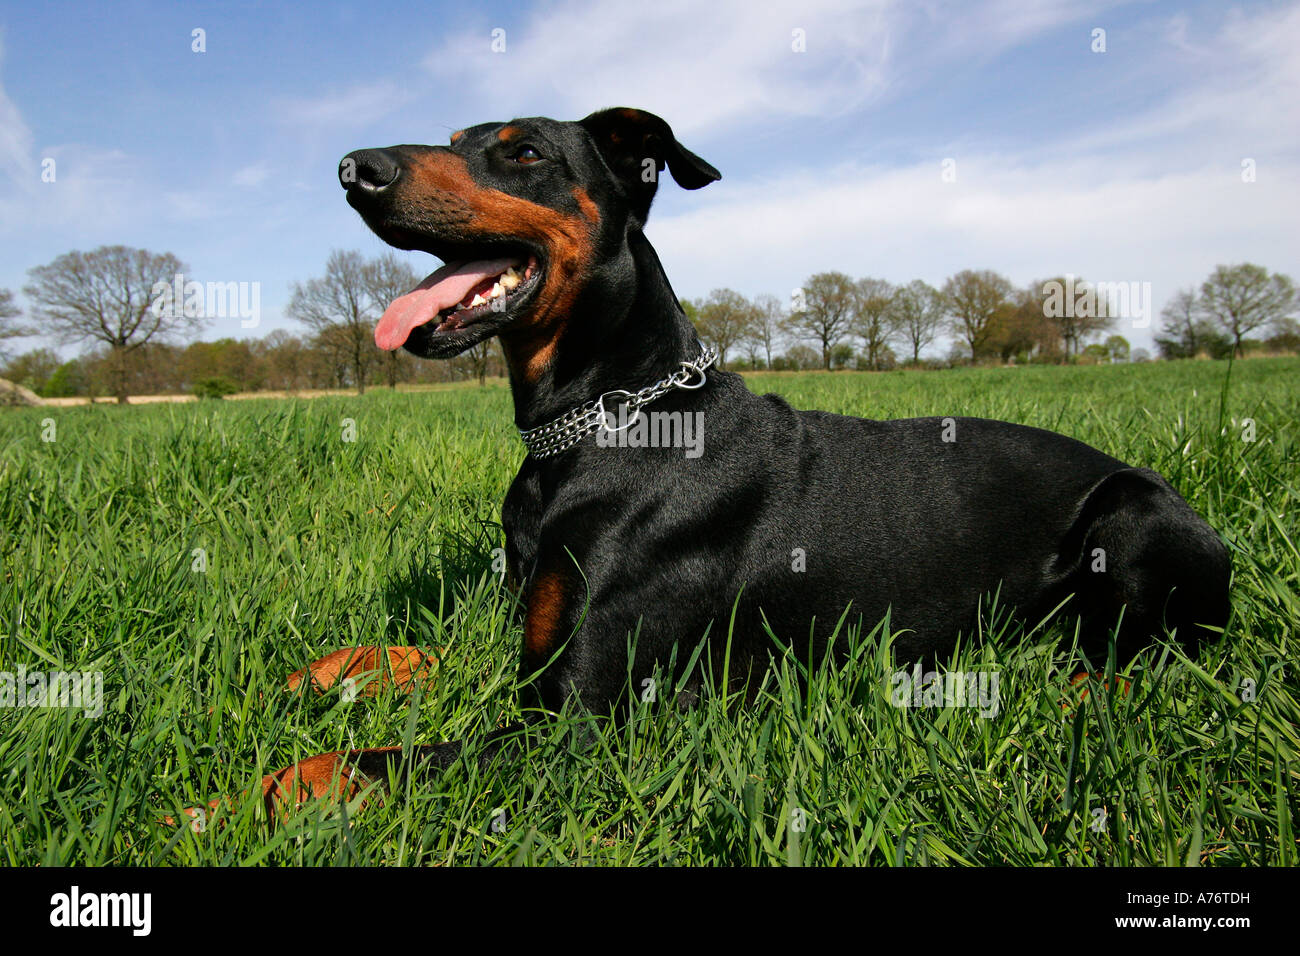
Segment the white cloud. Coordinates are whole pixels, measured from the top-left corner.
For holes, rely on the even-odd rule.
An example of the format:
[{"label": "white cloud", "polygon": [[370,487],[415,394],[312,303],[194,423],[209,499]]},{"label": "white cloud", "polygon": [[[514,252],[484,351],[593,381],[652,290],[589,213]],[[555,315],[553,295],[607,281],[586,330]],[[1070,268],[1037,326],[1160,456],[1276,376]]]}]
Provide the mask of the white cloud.
[{"label": "white cloud", "polygon": [[[509,103],[513,116],[539,112],[558,118],[576,118],[599,106],[632,105],[669,117],[677,133],[791,116],[824,119],[852,112],[895,93],[908,75],[935,71],[946,61],[990,58],[1067,22],[1080,20],[1115,3],[1083,3],[1078,0],[996,0],[990,3],[901,3],[894,0],[812,0],[804,3],[673,0],[633,7],[580,0],[544,7],[515,25],[484,22],[478,30],[461,30],[442,41],[425,59],[425,68],[441,81],[455,84],[459,102],[487,110],[478,120],[505,119],[499,104]],[[492,52],[492,29],[505,29],[505,52]],[[807,52],[794,52],[795,30],[802,31]]]},{"label": "white cloud", "polygon": [[333,130],[362,127],[390,114],[410,102],[417,95],[410,86],[403,86],[392,80],[384,80],[323,93],[315,98],[285,98],[277,102],[275,109],[282,120],[293,125],[322,128]]},{"label": "white cloud", "polygon": [[[38,181],[39,177],[33,154],[32,134],[20,111],[6,93],[4,86],[0,81],[0,170],[13,184],[26,191],[30,191]],[[0,32],[0,70],[2,70],[5,58],[4,35]]]},{"label": "white cloud", "polygon": [[[1102,25],[1092,21],[1106,9],[1123,5],[1125,0],[1028,0],[991,0],[981,3],[969,3],[959,2],[929,2],[921,5],[911,31],[924,36],[913,36],[915,57],[912,61],[914,69],[930,69],[940,62],[952,60],[988,59],[1069,23],[1086,23],[1089,27]],[[1080,44],[1087,43],[1087,32],[1080,35]]]},{"label": "white cloud", "polygon": [[232,182],[234,186],[257,187],[263,184],[272,174],[272,170],[269,164],[265,162],[260,162],[242,168],[236,171],[232,177]]},{"label": "white cloud", "polygon": [[73,143],[47,146],[40,150],[41,159],[53,159],[54,181],[42,182],[38,171],[33,173],[34,186],[0,197],[0,237],[30,237],[33,224],[39,223],[42,234],[49,235],[64,231],[74,238],[94,236],[124,223],[141,220],[152,208],[140,187],[137,162],[124,151],[96,149]]},{"label": "white cloud", "polygon": [[1300,10],[1299,6],[1262,13],[1248,19],[1234,11],[1214,35],[1195,39],[1188,37],[1189,25],[1183,17],[1171,18],[1153,44],[1166,72],[1186,78],[1174,95],[1123,119],[1100,117],[1079,126],[1059,145],[1075,152],[1144,145],[1144,162],[1175,167],[1190,150],[1202,155],[1209,151],[1234,150],[1237,160],[1248,155],[1266,162],[1265,155],[1296,154],[1296,130],[1300,128],[1300,60],[1294,53],[1300,45]]},{"label": "white cloud", "polygon": [[[813,272],[835,269],[904,283],[918,277],[937,285],[962,268],[993,268],[1020,283],[1069,272],[1095,280],[1151,282],[1156,312],[1178,287],[1202,280],[1217,262],[1255,261],[1284,271],[1300,258],[1295,203],[1284,183],[1298,181],[1300,166],[1278,171],[1281,182],[1246,184],[1230,169],[1212,166],[1154,177],[1115,176],[1108,160],[1056,162],[1022,165],[999,156],[970,157],[959,163],[957,183],[942,183],[938,162],[890,170],[852,166],[733,187],[710,200],[705,189],[685,201],[700,208],[656,220],[653,213],[647,231],[680,295],[702,295],[715,286],[732,286],[748,294],[774,292],[783,298]],[[1150,345],[1150,331],[1123,330],[1137,344]]]},{"label": "white cloud", "polygon": [[[690,0],[667,0],[633,7],[576,1],[542,8],[519,25],[486,23],[480,32],[463,31],[447,38],[425,59],[425,67],[438,79],[455,84],[460,98],[487,104],[509,103],[515,116],[537,111],[561,118],[576,118],[599,106],[634,105],[671,117],[675,130],[689,131],[768,113],[825,116],[850,111],[880,95],[885,88],[891,3],[881,0],[865,3],[848,0],[823,0],[797,5],[731,2],[703,4]],[[492,28],[505,28],[505,52],[491,52]],[[794,52],[795,30],[804,30],[806,53]]]}]

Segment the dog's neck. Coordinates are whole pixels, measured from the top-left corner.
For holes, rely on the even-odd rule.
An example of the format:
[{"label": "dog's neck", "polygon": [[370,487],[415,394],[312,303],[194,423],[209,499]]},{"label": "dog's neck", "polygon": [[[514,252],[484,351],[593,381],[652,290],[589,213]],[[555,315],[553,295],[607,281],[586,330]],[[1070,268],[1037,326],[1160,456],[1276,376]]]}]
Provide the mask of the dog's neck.
[{"label": "dog's neck", "polygon": [[[627,248],[633,264],[630,280],[614,287],[597,277],[580,294],[556,339],[550,359],[531,382],[522,370],[522,362],[508,361],[516,425],[522,429],[536,427],[613,389],[634,391],[663,379],[700,353],[696,331],[681,309],[657,256],[639,229],[629,233]],[[508,360],[515,345],[508,336],[502,338]]]}]

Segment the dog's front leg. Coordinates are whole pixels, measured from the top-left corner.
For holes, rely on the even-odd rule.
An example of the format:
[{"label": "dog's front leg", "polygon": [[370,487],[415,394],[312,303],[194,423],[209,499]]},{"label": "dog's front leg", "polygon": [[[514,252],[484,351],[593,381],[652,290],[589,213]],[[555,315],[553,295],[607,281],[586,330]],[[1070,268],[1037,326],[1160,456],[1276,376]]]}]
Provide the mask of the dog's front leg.
[{"label": "dog's front leg", "polygon": [[[463,757],[477,760],[484,767],[510,748],[526,730],[526,724],[517,724],[495,730],[480,740],[452,741],[414,747],[406,751],[399,746],[333,751],[312,756],[264,776],[261,782],[261,795],[270,825],[282,822],[294,810],[313,800],[349,801],[362,796],[362,807],[371,801],[382,803],[391,780],[404,781],[413,772],[418,780],[448,769]],[[186,808],[181,815],[193,825],[228,812],[234,800],[219,797],[202,808]],[[176,820],[166,815],[161,822],[172,826]]]}]

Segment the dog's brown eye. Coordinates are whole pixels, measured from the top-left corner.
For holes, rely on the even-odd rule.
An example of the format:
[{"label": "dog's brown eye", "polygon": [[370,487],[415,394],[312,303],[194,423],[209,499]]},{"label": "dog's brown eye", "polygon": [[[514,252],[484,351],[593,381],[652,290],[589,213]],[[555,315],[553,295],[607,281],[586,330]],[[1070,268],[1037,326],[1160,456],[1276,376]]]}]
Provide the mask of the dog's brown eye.
[{"label": "dog's brown eye", "polygon": [[538,162],[543,158],[532,146],[525,146],[516,153],[513,158],[518,163],[526,165]]}]

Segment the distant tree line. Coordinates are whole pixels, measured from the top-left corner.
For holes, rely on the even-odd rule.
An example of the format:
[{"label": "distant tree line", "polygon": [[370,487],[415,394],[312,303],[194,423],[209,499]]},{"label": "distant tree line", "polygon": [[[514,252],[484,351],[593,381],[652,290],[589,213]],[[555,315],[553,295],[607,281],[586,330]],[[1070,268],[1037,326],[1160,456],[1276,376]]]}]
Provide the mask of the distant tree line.
[{"label": "distant tree line", "polygon": [[[293,283],[286,314],[304,327],[302,336],[278,330],[266,336],[185,342],[207,322],[201,303],[184,302],[181,288],[172,296],[170,283],[187,269],[176,256],[110,245],[88,252],[70,252],[29,271],[26,315],[10,290],[0,289],[0,376],[46,396],[114,396],[123,403],[130,394],[188,393],[215,395],[237,391],[364,388],[505,375],[504,359],[494,339],[449,362],[421,361],[402,351],[383,353],[373,343],[374,326],[387,304],[416,285],[420,277],[392,253],[368,261],[356,251],[331,252],[323,276]],[[830,271],[813,275],[785,301],[767,293],[751,298],[730,289],[716,289],[706,297],[681,302],[703,340],[719,350],[724,367],[755,369],[881,369],[969,364],[1108,362],[1150,359],[1117,332],[1136,304],[1115,295],[1124,291],[1065,275],[1020,286],[990,270],[963,270],[936,288],[919,279],[902,285]],[[1253,264],[1218,267],[1199,287],[1181,290],[1164,306],[1155,340],[1161,359],[1300,352],[1296,289],[1291,279]],[[12,356],[3,350],[5,339],[38,333],[50,335],[58,345],[82,345],[82,355],[67,361],[47,347]],[[951,343],[947,355],[924,354],[943,339]]]},{"label": "distant tree line", "polygon": [[[47,347],[17,355],[0,364],[0,377],[23,385],[44,397],[92,396],[113,397],[121,386],[130,395],[265,391],[295,392],[320,389],[357,389],[355,373],[345,352],[314,336],[298,336],[278,329],[263,337],[194,342],[184,346],[165,342],[149,343],[119,359],[102,345],[67,361]],[[447,362],[429,362],[401,352],[366,365],[366,386],[439,383],[477,378],[480,364],[486,376],[504,376],[504,363],[495,350],[482,364],[463,357]]]},{"label": "distant tree line", "polygon": [[[769,294],[750,299],[731,289],[716,289],[706,297],[681,303],[705,342],[716,347],[725,366],[755,369],[889,369],[897,366],[930,367],[965,364],[1108,362],[1150,359],[1144,349],[1135,350],[1117,330],[1134,318],[1141,290],[1120,289],[1070,276],[1039,280],[1020,288],[995,271],[962,270],[936,288],[920,280],[897,286],[879,278],[853,278],[839,271],[814,274],[784,303]],[[1155,340],[1161,358],[1226,357],[1231,354],[1300,352],[1300,327],[1293,316],[1298,302],[1292,279],[1251,264],[1218,267],[1199,289],[1182,290],[1163,308]],[[943,335],[952,343],[945,357],[922,357]]]},{"label": "distant tree line", "polygon": [[28,387],[43,397],[112,396],[125,403],[128,395],[182,393],[213,395],[242,391],[348,388],[363,391],[366,386],[436,382],[504,375],[504,359],[494,341],[447,362],[425,362],[401,351],[386,354],[373,345],[373,327],[389,301],[413,288],[419,279],[407,265],[391,254],[367,261],[358,252],[332,252],[323,277],[293,284],[286,314],[305,326],[302,336],[276,330],[267,336],[184,342],[207,323],[201,302],[190,303],[169,290],[179,274],[191,281],[184,264],[174,256],[110,245],[87,253],[72,252],[31,270],[24,293],[30,305],[26,324],[10,290],[0,290],[0,350],[8,337],[47,333],[60,345],[81,344],[84,352],[68,361],[47,347],[12,356],[0,351],[0,377]]}]

